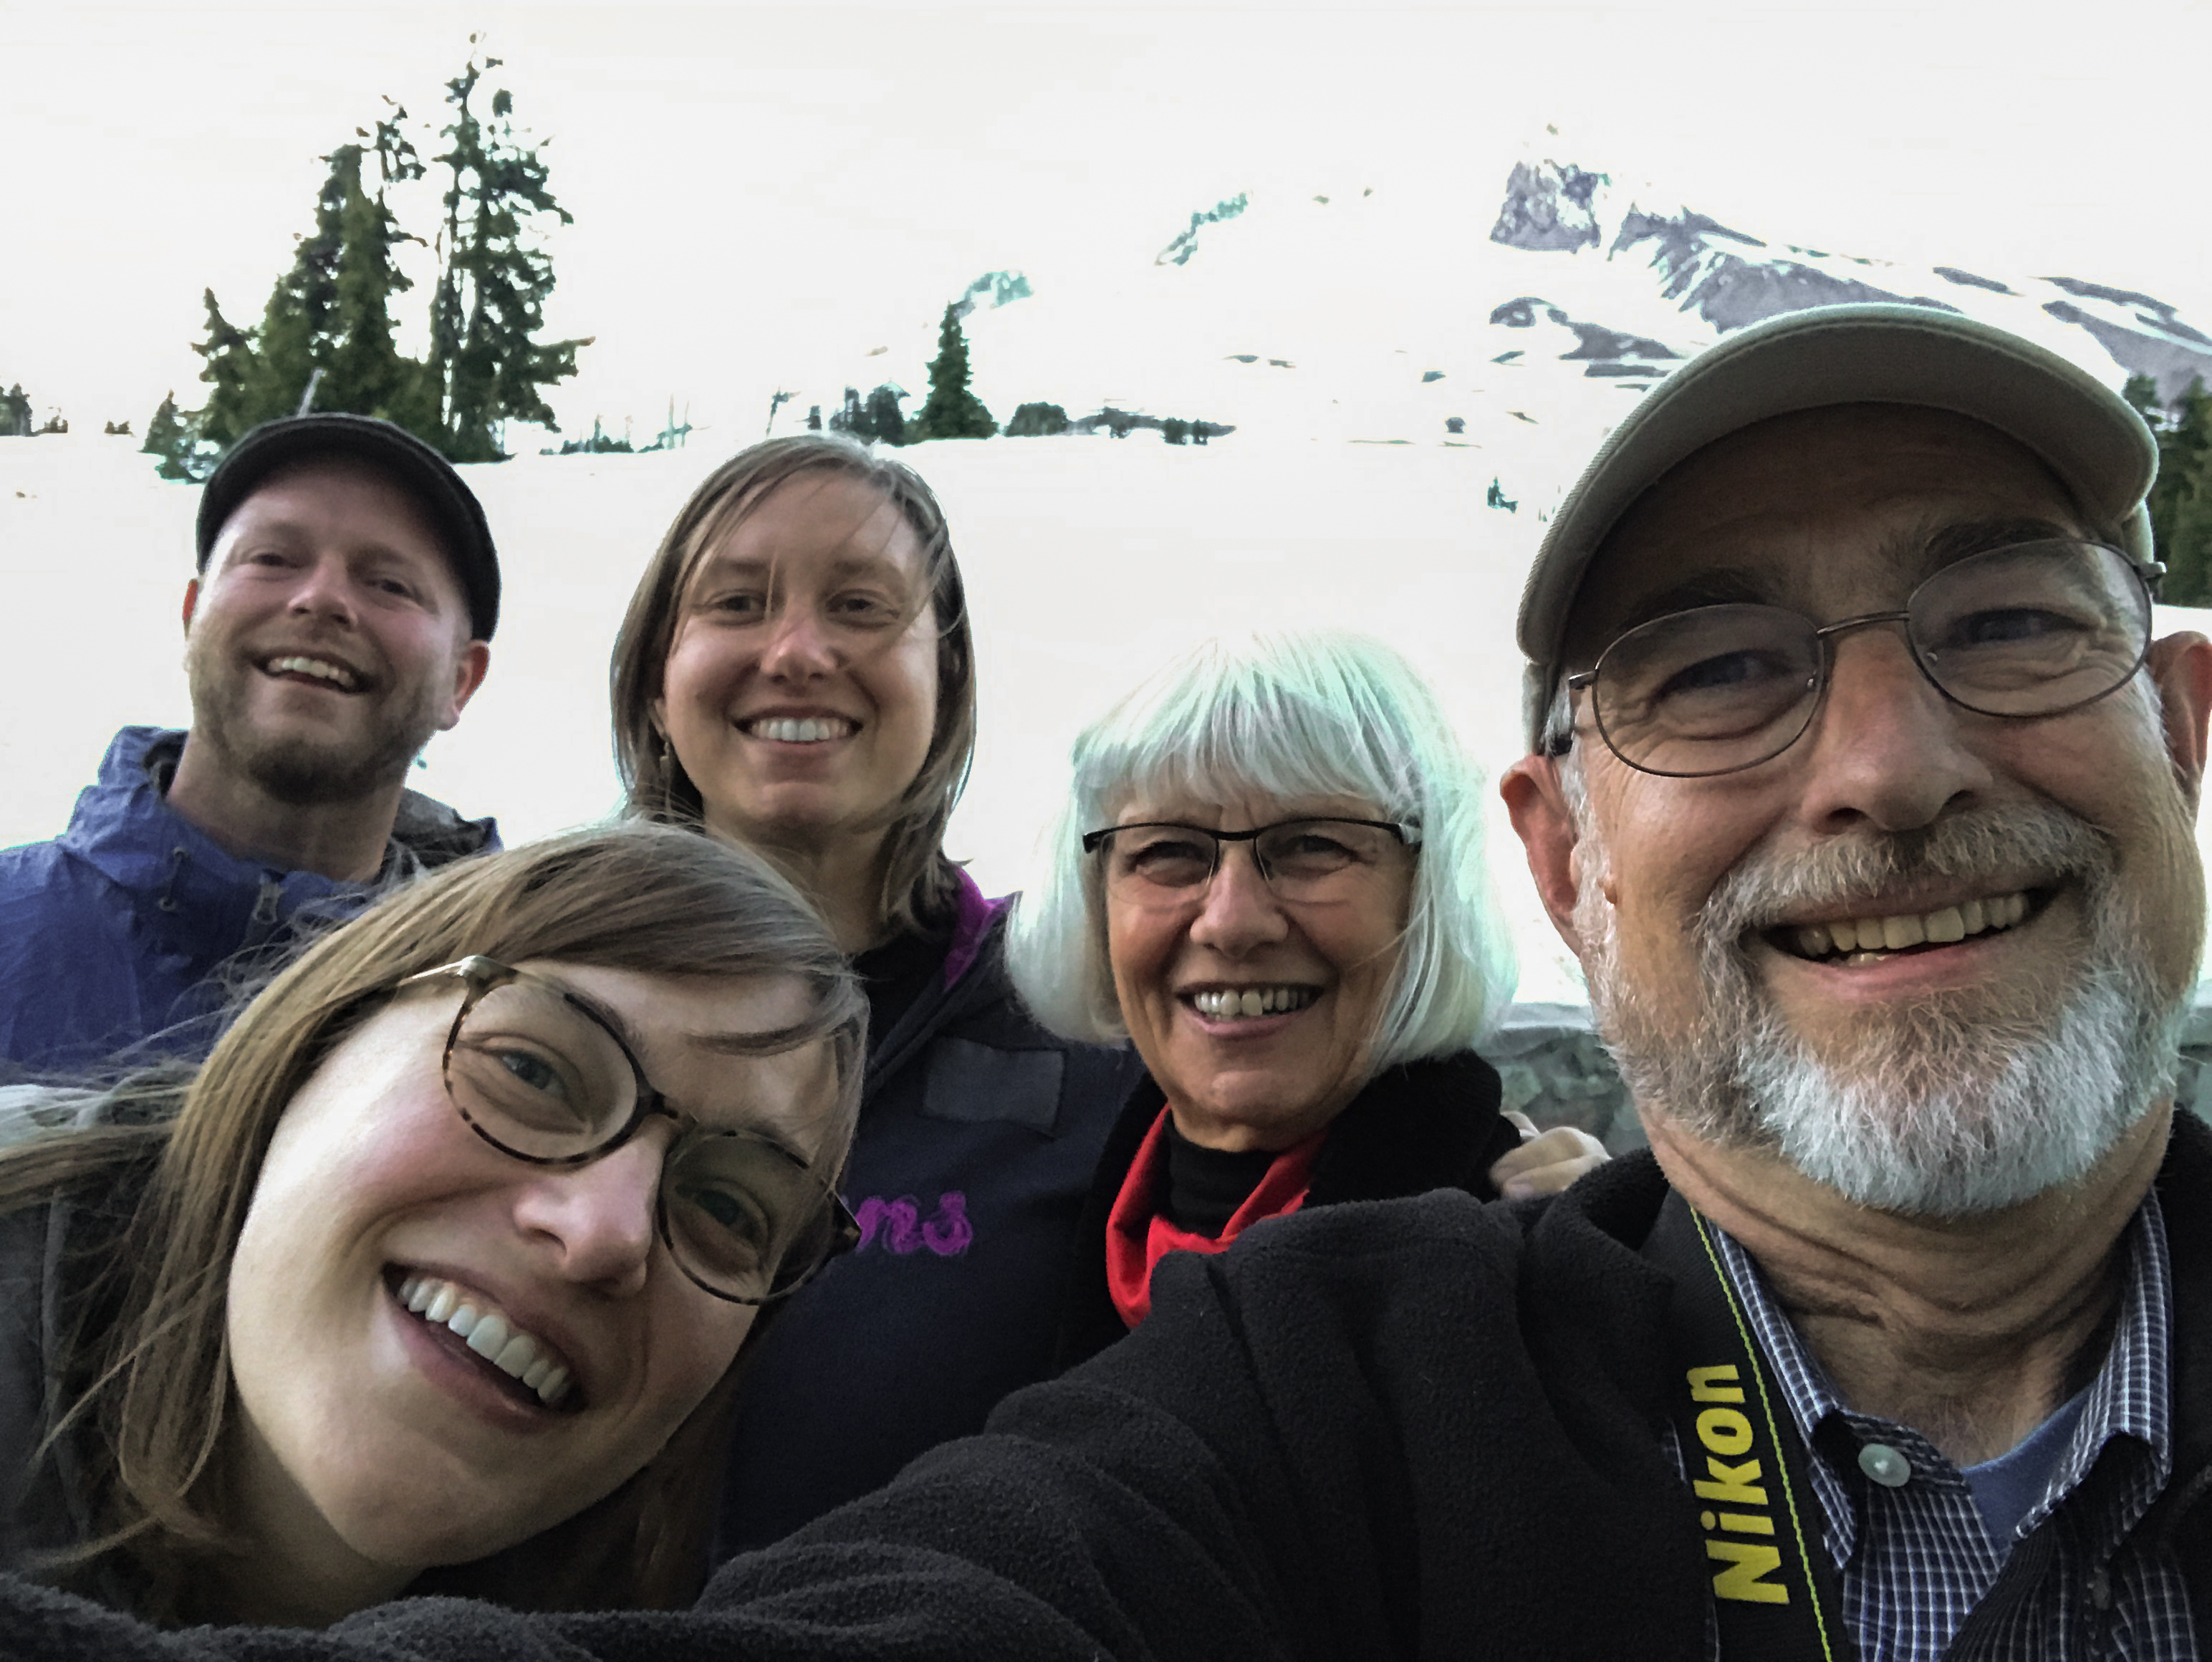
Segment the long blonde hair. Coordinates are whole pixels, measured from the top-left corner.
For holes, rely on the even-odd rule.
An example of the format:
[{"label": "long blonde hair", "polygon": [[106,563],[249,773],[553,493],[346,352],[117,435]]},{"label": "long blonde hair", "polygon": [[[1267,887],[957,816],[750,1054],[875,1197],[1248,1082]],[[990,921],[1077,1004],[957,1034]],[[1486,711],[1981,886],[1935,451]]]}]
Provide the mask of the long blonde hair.
[{"label": "long blonde hair", "polygon": [[839,435],[807,433],[765,441],[738,453],[702,482],[673,521],[640,579],[617,637],[610,671],[615,758],[633,813],[696,826],[703,815],[700,789],[665,745],[653,718],[687,588],[702,560],[778,487],[804,472],[828,472],[847,475],[880,492],[911,527],[921,547],[923,573],[938,630],[938,694],[935,728],[921,768],[907,789],[885,837],[876,916],[901,931],[947,911],[957,890],[957,869],[942,853],[943,837],[972,764],[975,730],[975,658],[963,586],[943,511],[927,484],[912,470]]},{"label": "long blonde hair", "polygon": [[[757,857],[672,829],[634,824],[578,832],[459,864],[401,891],[320,940],[246,1007],[197,1072],[174,1066],[120,1087],[105,1126],[48,1135],[0,1154],[0,1212],[56,1199],[110,1213],[106,1227],[71,1232],[70,1324],[48,1370],[63,1385],[52,1437],[70,1440],[90,1504],[94,1537],[48,1567],[58,1580],[91,1589],[125,1585],[140,1613],[159,1621],[218,1618],[192,1570],[241,1548],[225,1517],[220,1455],[234,1420],[226,1331],[228,1270],[276,1123],[310,1074],[404,976],[477,953],[510,962],[547,959],[654,974],[797,977],[813,992],[812,1014],[783,1038],[831,1044],[839,1092],[816,1165],[835,1180],[857,1117],[866,1005],[825,928],[801,896]],[[447,1590],[492,1592],[531,1603],[682,1603],[701,1511],[713,1492],[667,1453],[578,1521],[526,1542],[531,1570],[489,1560],[473,1586],[465,1571],[436,1577]],[[715,1442],[731,1393],[719,1386],[670,1444],[696,1456]]]}]

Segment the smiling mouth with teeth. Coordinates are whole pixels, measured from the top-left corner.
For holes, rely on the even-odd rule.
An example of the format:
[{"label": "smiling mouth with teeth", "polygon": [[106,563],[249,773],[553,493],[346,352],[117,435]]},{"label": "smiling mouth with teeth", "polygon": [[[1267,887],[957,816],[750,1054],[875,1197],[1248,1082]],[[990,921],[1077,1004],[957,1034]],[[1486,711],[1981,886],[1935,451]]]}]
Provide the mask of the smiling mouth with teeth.
[{"label": "smiling mouth with teeth", "polygon": [[360,689],[360,678],[343,666],[317,657],[294,654],[269,659],[263,666],[264,672],[271,676],[298,675],[349,693]]},{"label": "smiling mouth with teeth", "polygon": [[1191,1005],[1200,1014],[1218,1020],[1245,1019],[1301,1011],[1317,1001],[1319,990],[1309,986],[1283,986],[1206,989],[1188,995]]},{"label": "smiling mouth with teeth", "polygon": [[573,1374],[550,1344],[526,1330],[481,1295],[439,1277],[408,1274],[393,1290],[403,1308],[430,1325],[445,1327],[490,1366],[549,1409],[560,1407],[571,1391]]},{"label": "smiling mouth with teeth", "polygon": [[1816,962],[1855,965],[1876,963],[1893,954],[1917,947],[1954,944],[1978,935],[2008,930],[2027,916],[2031,903],[2025,891],[1962,902],[1925,914],[1875,916],[1789,926],[1771,931],[1769,938],[1795,956]]},{"label": "smiling mouth with teeth", "polygon": [[740,728],[752,737],[783,743],[811,744],[849,737],[857,730],[858,723],[842,717],[801,718],[770,717],[739,722]]}]

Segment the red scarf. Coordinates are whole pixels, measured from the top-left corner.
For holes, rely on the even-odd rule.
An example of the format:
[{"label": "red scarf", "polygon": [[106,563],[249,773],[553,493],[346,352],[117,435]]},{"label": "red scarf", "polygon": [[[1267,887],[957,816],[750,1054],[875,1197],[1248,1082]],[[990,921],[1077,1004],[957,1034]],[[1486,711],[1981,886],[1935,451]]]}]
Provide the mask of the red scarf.
[{"label": "red scarf", "polygon": [[1327,1134],[1327,1127],[1278,1154],[1253,1192],[1229,1220],[1218,1238],[1209,1238],[1178,1227],[1157,1211],[1157,1199],[1164,1183],[1170,1110],[1164,1107],[1143,1140],[1109,1215],[1106,1245],[1108,1282],[1114,1304],[1127,1325],[1133,1329],[1150,1313],[1150,1279],[1159,1261],[1171,1251],[1220,1253],[1254,1222],[1296,1212],[1306,1199],[1313,1160]]}]

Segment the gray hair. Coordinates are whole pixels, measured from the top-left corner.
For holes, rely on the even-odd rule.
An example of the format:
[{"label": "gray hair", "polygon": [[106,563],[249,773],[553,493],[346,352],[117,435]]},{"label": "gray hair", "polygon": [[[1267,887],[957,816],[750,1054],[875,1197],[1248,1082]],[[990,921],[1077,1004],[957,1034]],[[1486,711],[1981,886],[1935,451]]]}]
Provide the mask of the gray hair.
[{"label": "gray hair", "polygon": [[1008,932],[1007,965],[1019,995],[1040,1024],[1068,1038],[1103,1043],[1127,1038],[1108,963],[1098,862],[1080,851],[1083,833],[1106,825],[1137,797],[1252,793],[1282,797],[1345,795],[1373,803],[1376,814],[1421,828],[1400,965],[1370,1057],[1370,1070],[1468,1049],[1486,1033],[1513,993],[1517,971],[1483,853],[1482,776],[1467,758],[1432,689],[1397,651],[1370,638],[1330,630],[1207,642],[1154,676],[1080,734],[1072,750],[1072,791],[1055,829],[1045,875],[1016,903]]}]

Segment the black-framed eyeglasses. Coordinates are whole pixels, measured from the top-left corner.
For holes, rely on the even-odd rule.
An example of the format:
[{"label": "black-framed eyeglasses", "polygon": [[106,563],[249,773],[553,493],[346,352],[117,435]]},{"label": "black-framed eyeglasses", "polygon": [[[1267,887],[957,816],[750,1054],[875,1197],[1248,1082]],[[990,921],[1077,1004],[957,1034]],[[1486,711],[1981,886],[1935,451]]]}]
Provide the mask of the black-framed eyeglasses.
[{"label": "black-framed eyeglasses", "polygon": [[1421,834],[1417,824],[1322,816],[1288,820],[1241,831],[1227,831],[1172,822],[1147,822],[1105,827],[1084,834],[1080,844],[1086,855],[1104,850],[1103,874],[1107,892],[1140,906],[1177,904],[1206,887],[1220,865],[1224,844],[1249,842],[1259,874],[1277,898],[1300,903],[1346,898],[1386,863],[1398,848],[1418,849]]},{"label": "black-framed eyeglasses", "polygon": [[[1820,624],[1784,607],[1748,604],[1710,605],[1660,618],[1626,631],[1607,647],[1593,668],[1565,676],[1570,691],[1589,691],[1595,724],[1609,749],[1632,768],[1665,777],[1704,777],[1750,768],[1784,752],[1809,729],[1827,694],[1836,636],[1869,625],[1902,624],[1915,664],[1947,700],[1981,715],[2030,720],[2066,713],[2112,694],[2130,679],[2146,659],[2153,622],[2149,583],[2165,570],[2100,543],[2047,539],[1990,550],[1958,560],[1923,581],[1902,608]],[[1547,752],[1563,756],[1574,740],[1571,729],[1552,735]]]},{"label": "black-framed eyeglasses", "polygon": [[858,1243],[860,1228],[840,1197],[799,1155],[759,1132],[708,1127],[653,1087],[631,1049],[591,1006],[556,980],[476,955],[404,978],[402,987],[451,976],[465,983],[465,995],[448,1032],[441,1068],[447,1093],[459,1117],[484,1141],[514,1159],[540,1166],[579,1166],[620,1148],[653,1115],[674,1119],[681,1129],[665,1154],[656,1195],[656,1229],[678,1267],[704,1291],[731,1302],[757,1305],[793,1292],[832,1257]]}]

